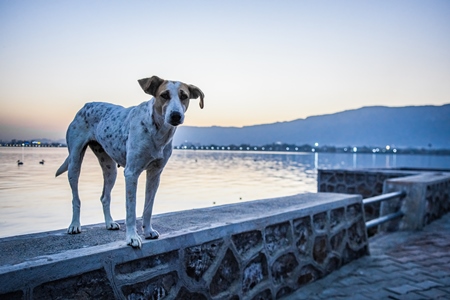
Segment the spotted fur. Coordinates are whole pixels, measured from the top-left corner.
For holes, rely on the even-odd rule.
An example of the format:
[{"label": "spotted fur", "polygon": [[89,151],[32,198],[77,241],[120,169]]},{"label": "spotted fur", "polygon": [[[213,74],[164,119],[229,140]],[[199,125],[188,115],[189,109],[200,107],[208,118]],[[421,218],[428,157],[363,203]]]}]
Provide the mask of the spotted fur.
[{"label": "spotted fur", "polygon": [[68,178],[72,193],[72,202],[73,214],[72,221],[68,229],[69,234],[81,233],[80,214],[81,203],[78,191],[78,181],[85,150],[89,146],[97,157],[103,172],[104,184],[101,198],[106,228],[112,230],[119,230],[119,224],[112,219],[110,212],[111,191],[117,177],[117,165],[124,167],[124,172],[126,187],[126,242],[133,247],[140,248],[142,241],[136,230],[136,194],[138,178],[142,172],[146,171],[146,188],[143,218],[144,235],[146,239],[154,239],[159,237],[159,233],[151,227],[151,218],[154,199],[159,183],[161,173],[167,162],[172,152],[172,139],[178,125],[182,124],[190,99],[200,98],[200,107],[203,108],[204,94],[198,87],[180,82],[164,80],[156,76],[138,80],[144,92],[153,96],[150,100],[133,107],[125,108],[121,106],[102,102],[93,102],[85,104],[78,112],[68,128],[66,136],[69,155],[57,171],[56,177],[68,170]]}]

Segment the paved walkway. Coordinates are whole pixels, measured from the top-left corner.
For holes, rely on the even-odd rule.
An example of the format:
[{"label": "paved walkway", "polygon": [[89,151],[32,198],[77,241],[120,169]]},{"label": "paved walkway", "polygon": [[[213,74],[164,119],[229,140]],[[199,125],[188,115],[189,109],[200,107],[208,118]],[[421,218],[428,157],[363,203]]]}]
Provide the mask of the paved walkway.
[{"label": "paved walkway", "polygon": [[398,232],[385,234],[370,239],[370,247],[371,255],[360,259],[342,267],[339,271],[332,273],[324,278],[300,289],[294,294],[284,299],[294,300],[301,299],[405,299],[411,300],[420,299],[450,299],[450,213],[429,225],[422,231],[412,232]]}]

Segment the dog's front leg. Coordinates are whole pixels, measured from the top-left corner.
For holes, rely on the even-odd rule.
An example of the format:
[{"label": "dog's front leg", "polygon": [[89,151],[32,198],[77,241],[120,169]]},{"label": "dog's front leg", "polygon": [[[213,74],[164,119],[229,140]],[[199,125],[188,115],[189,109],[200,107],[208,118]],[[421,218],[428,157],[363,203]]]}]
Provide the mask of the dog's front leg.
[{"label": "dog's front leg", "polygon": [[146,239],[156,239],[159,237],[159,233],[155,230],[153,228],[151,224],[151,219],[154,201],[155,196],[159,185],[161,172],[163,170],[157,169],[148,169],[146,176],[146,184],[145,203],[143,215],[143,219],[144,235]]},{"label": "dog's front leg", "polygon": [[136,230],[136,198],[137,184],[139,175],[140,174],[126,167],[124,173],[126,185],[126,238],[127,244],[135,248],[141,248],[142,241],[138,234]]}]

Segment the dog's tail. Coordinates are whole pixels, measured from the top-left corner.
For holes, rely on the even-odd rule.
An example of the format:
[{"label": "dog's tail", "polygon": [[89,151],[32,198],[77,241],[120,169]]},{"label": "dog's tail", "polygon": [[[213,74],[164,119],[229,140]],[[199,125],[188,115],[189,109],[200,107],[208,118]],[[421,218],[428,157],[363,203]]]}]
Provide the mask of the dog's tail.
[{"label": "dog's tail", "polygon": [[69,158],[67,157],[63,164],[62,164],[56,172],[55,177],[57,177],[68,170],[68,160]]}]

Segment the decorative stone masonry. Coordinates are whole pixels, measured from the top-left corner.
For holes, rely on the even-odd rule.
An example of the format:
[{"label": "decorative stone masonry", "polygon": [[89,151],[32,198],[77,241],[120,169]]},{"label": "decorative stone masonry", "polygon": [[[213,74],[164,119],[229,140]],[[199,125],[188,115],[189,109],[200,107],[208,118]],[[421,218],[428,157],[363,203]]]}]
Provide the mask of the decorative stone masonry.
[{"label": "decorative stone masonry", "polygon": [[411,172],[381,169],[334,169],[330,170],[318,169],[318,192],[342,193],[349,194],[358,194],[362,195],[363,199],[375,196],[382,194],[384,181],[387,179],[408,176],[416,174],[418,173],[410,171]]},{"label": "decorative stone masonry", "polygon": [[387,180],[384,185],[384,192],[387,193],[397,191],[406,191],[406,197],[400,200],[396,199],[388,201],[382,203],[380,213],[384,215],[400,210],[405,214],[403,218],[389,223],[382,226],[381,229],[390,231],[397,230],[414,230],[421,229],[426,225],[439,218],[450,211],[450,173],[430,172],[426,172],[418,175],[392,179]]},{"label": "decorative stone masonry", "polygon": [[[362,195],[363,199],[371,197],[377,196],[383,193],[383,185],[386,179],[408,176],[418,173],[411,170],[409,171],[378,169],[338,169],[328,170],[318,169],[318,192],[326,192],[350,194],[358,194]],[[374,203],[364,206],[366,222],[372,220],[380,216],[380,203]],[[369,230],[369,236],[376,234],[377,228],[375,227]]]},{"label": "decorative stone masonry", "polygon": [[439,218],[444,214],[450,211],[450,172],[415,169],[405,170],[375,169],[347,169],[345,170],[319,170],[318,177],[318,191],[323,192],[335,192],[351,194],[361,194],[364,199],[386,193],[397,191],[406,191],[406,197],[402,199],[393,199],[379,203],[366,205],[364,206],[366,221],[402,210],[404,217],[370,229],[369,236],[375,234],[379,229],[383,231],[410,230],[422,229],[426,225]]},{"label": "decorative stone masonry", "polygon": [[[154,216],[154,227],[162,233],[159,240],[144,241],[142,249],[132,249],[122,240],[124,232],[110,232],[94,226],[83,228],[84,232],[79,235],[87,242],[104,235],[116,235],[116,241],[84,247],[75,243],[60,231],[0,240],[1,255],[8,255],[8,251],[22,251],[13,258],[3,257],[0,269],[0,299],[7,299],[229,299],[278,299],[368,253],[368,244],[361,196],[354,195],[329,194],[318,193],[255,201]],[[47,249],[58,248],[58,243],[62,249],[55,252]]]}]

